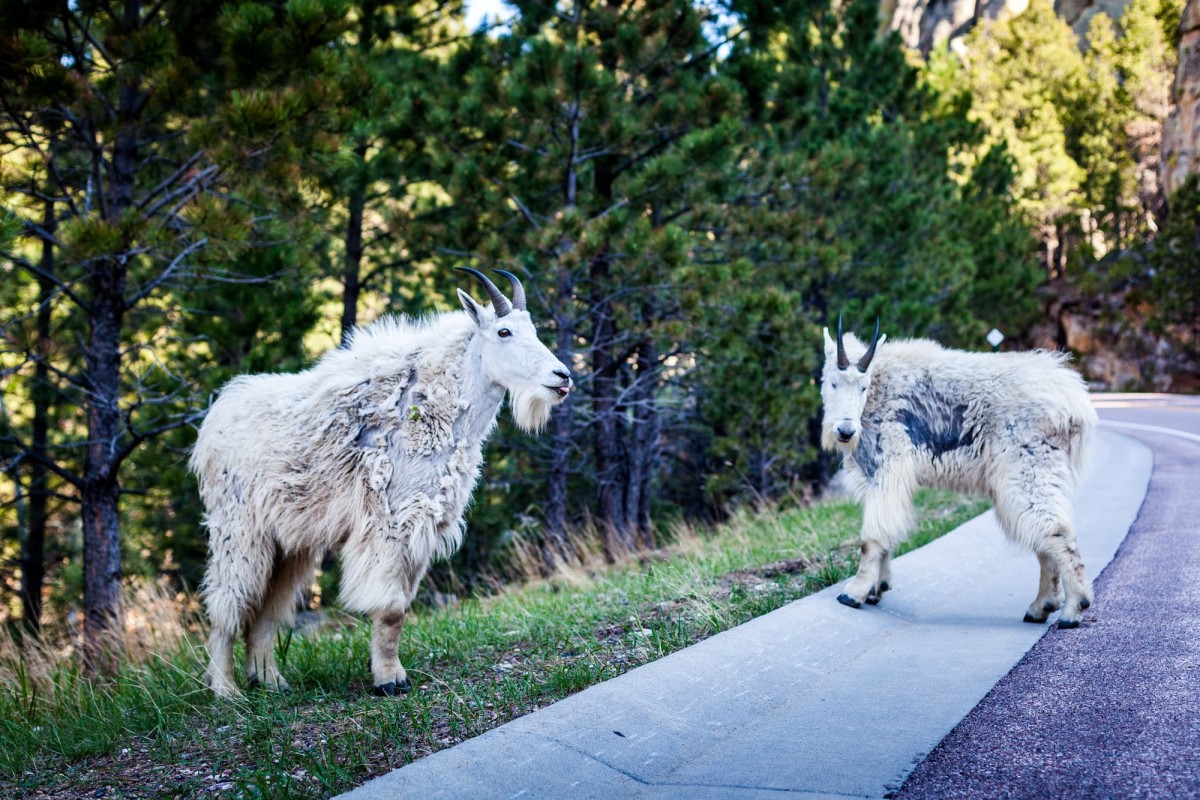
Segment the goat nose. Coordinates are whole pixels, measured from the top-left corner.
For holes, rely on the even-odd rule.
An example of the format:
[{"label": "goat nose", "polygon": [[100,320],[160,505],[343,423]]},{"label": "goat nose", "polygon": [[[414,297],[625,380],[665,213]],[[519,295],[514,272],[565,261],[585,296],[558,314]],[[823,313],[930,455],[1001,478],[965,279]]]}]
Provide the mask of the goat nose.
[{"label": "goat nose", "polygon": [[836,429],[839,435],[847,439],[851,438],[855,433],[855,428],[850,422],[843,422]]},{"label": "goat nose", "polygon": [[554,370],[553,369],[553,374],[565,381],[570,381],[570,372],[564,368],[559,368]]}]

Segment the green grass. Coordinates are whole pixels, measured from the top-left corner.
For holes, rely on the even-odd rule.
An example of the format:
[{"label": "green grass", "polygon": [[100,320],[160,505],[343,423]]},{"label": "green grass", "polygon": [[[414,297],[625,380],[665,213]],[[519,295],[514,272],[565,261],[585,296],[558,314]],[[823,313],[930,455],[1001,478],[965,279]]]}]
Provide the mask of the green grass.
[{"label": "green grass", "polygon": [[[0,795],[45,791],[67,797],[325,797],[703,639],[847,577],[856,566],[860,510],[850,503],[826,503],[803,509],[738,516],[711,532],[682,532],[671,547],[615,567],[578,570],[444,610],[414,609],[401,639],[400,657],[416,687],[404,700],[369,696],[368,625],[348,616],[310,636],[281,636],[278,653],[294,692],[286,697],[254,691],[238,702],[215,702],[201,684],[202,647],[188,638],[163,655],[101,683],[88,682],[69,665],[40,680],[32,678],[11,653],[0,654],[12,675],[0,689]],[[936,537],[985,509],[986,502],[942,492],[922,492],[918,498],[920,525],[908,549]]]}]

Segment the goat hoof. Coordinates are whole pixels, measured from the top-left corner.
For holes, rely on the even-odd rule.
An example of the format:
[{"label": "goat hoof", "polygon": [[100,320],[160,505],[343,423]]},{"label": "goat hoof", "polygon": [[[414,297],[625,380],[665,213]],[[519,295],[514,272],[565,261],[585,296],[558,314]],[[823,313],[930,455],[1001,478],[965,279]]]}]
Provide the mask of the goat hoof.
[{"label": "goat hoof", "polygon": [[406,677],[399,682],[393,681],[374,686],[373,692],[377,696],[386,696],[393,697],[399,695],[407,695],[411,689],[411,685]]},{"label": "goat hoof", "polygon": [[865,600],[866,603],[870,605],[877,605],[880,601],[881,597],[877,594],[870,594]]},{"label": "goat hoof", "polygon": [[890,584],[886,581],[882,581],[879,586],[879,593],[881,594],[886,591],[890,590]]},{"label": "goat hoof", "polygon": [[1051,601],[1047,601],[1043,603],[1043,609],[1045,612],[1050,613],[1058,609],[1058,604]]},{"label": "goat hoof", "polygon": [[273,692],[282,695],[290,695],[292,691],[289,685],[285,683],[280,683],[274,686],[268,685],[256,676],[249,679],[248,684],[248,688],[255,690],[260,690],[266,692]]},{"label": "goat hoof", "polygon": [[1060,619],[1057,624],[1057,627],[1061,629],[1072,629],[1080,627],[1080,620],[1068,620]]},{"label": "goat hoof", "polygon": [[843,593],[837,597],[838,602],[852,608],[861,608],[861,602],[847,594]]},{"label": "goat hoof", "polygon": [[1027,623],[1042,624],[1047,620],[1045,616],[1040,617],[1040,618],[1028,612],[1024,616],[1023,621]]},{"label": "goat hoof", "polygon": [[1091,604],[1091,601],[1085,598],[1080,600],[1079,605],[1081,610],[1085,610],[1089,608]]}]

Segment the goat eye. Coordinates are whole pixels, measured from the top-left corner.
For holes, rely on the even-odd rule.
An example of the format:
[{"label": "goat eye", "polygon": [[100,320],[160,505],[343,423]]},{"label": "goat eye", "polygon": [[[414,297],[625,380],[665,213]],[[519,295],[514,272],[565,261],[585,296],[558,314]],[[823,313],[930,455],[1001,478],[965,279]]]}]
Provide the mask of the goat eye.
[{"label": "goat eye", "polygon": [[498,332],[498,336],[501,338],[506,338],[511,336],[511,331],[506,328],[501,328]]}]

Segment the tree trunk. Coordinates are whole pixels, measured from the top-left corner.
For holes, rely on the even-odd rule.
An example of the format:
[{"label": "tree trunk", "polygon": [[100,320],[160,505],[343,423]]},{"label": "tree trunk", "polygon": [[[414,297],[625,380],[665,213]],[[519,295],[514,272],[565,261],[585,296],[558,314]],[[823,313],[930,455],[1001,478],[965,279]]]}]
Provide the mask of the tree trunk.
[{"label": "tree trunk", "polygon": [[344,288],[341,327],[341,344],[343,348],[349,345],[352,332],[357,320],[357,307],[361,290],[360,280],[363,251],[363,221],[366,193],[366,176],[367,166],[365,162],[367,142],[360,142],[355,148],[357,172],[348,197],[348,219],[345,243],[346,261],[343,283]]},{"label": "tree trunk", "polygon": [[[123,455],[120,442],[124,431],[120,405],[122,340],[127,272],[128,243],[118,253],[91,261],[86,363],[88,439],[81,492],[84,576],[84,669],[90,674],[114,670],[124,642],[120,552],[119,487],[118,472]],[[113,143],[113,153],[109,173],[111,194],[106,213],[106,221],[118,225],[134,203],[135,179],[138,167],[140,127],[138,117],[143,108],[139,74],[131,69],[123,78],[117,110],[118,132]],[[125,0],[123,24],[126,35],[131,35],[140,25],[140,0]]]},{"label": "tree trunk", "polygon": [[[36,348],[37,356],[31,398],[33,406],[28,526],[21,562],[21,593],[23,622],[26,629],[34,633],[40,631],[44,569],[45,538],[48,504],[48,472],[46,468],[49,412],[53,397],[50,385],[49,363],[51,338],[51,308],[55,287],[49,277],[55,270],[53,244],[44,240],[40,266]],[[56,224],[53,203],[45,202],[42,227],[50,234],[54,233]]]},{"label": "tree trunk", "polygon": [[[571,394],[554,413],[551,425],[551,442],[552,448],[546,512],[546,526],[542,549],[543,570],[548,576],[566,553],[567,512],[570,463],[573,446],[575,394]],[[558,244],[557,279],[554,314],[556,327],[555,353],[564,365],[571,365],[576,327],[573,305],[575,274],[572,266],[564,264],[561,256],[573,247],[573,243],[565,238]],[[571,211],[577,207],[578,180],[577,161],[580,130],[580,108],[577,102],[570,108],[570,146],[564,167],[563,188],[564,209]]]},{"label": "tree trunk", "polygon": [[[361,264],[363,253],[363,217],[367,193],[367,179],[368,169],[366,161],[368,141],[358,141],[354,149],[356,170],[347,200],[348,218],[345,243],[346,261],[343,279],[343,306],[341,322],[341,347],[348,347],[353,329],[357,322],[357,308],[361,290]],[[360,5],[359,11],[360,23],[358,48],[364,59],[373,46],[375,16],[378,4],[373,0],[368,0]]]},{"label": "tree trunk", "polygon": [[[573,451],[574,417],[574,397],[572,393],[553,413],[551,423],[551,459],[546,512],[546,525],[542,551],[544,573],[551,573],[566,553],[566,542],[568,495],[571,455]],[[561,268],[556,289],[556,339],[555,354],[563,364],[571,364],[575,325],[572,309],[573,282],[571,270]]]},{"label": "tree trunk", "polygon": [[656,545],[650,510],[654,477],[658,463],[658,414],[656,404],[656,393],[658,376],[657,347],[648,335],[637,347],[635,384],[632,388],[634,428],[632,433],[628,473],[627,518],[634,531],[637,546],[647,550],[654,549]]},{"label": "tree trunk", "polygon": [[120,342],[124,305],[125,268],[116,257],[94,261],[91,279],[92,294],[89,309],[89,336],[86,356],[89,393],[87,402],[88,440],[82,490],[82,510],[84,581],[84,666],[88,673],[112,671],[123,641],[123,613],[121,603],[121,577],[117,471],[122,422],[119,404],[120,390]]},{"label": "tree trunk", "polygon": [[597,500],[597,519],[603,538],[607,560],[614,561],[631,548],[625,523],[622,490],[623,485],[620,454],[620,429],[617,404],[618,372],[620,365],[616,362],[613,352],[616,342],[616,327],[611,296],[608,291],[608,252],[601,252],[591,262],[593,339],[592,352],[593,447],[596,460]]}]

